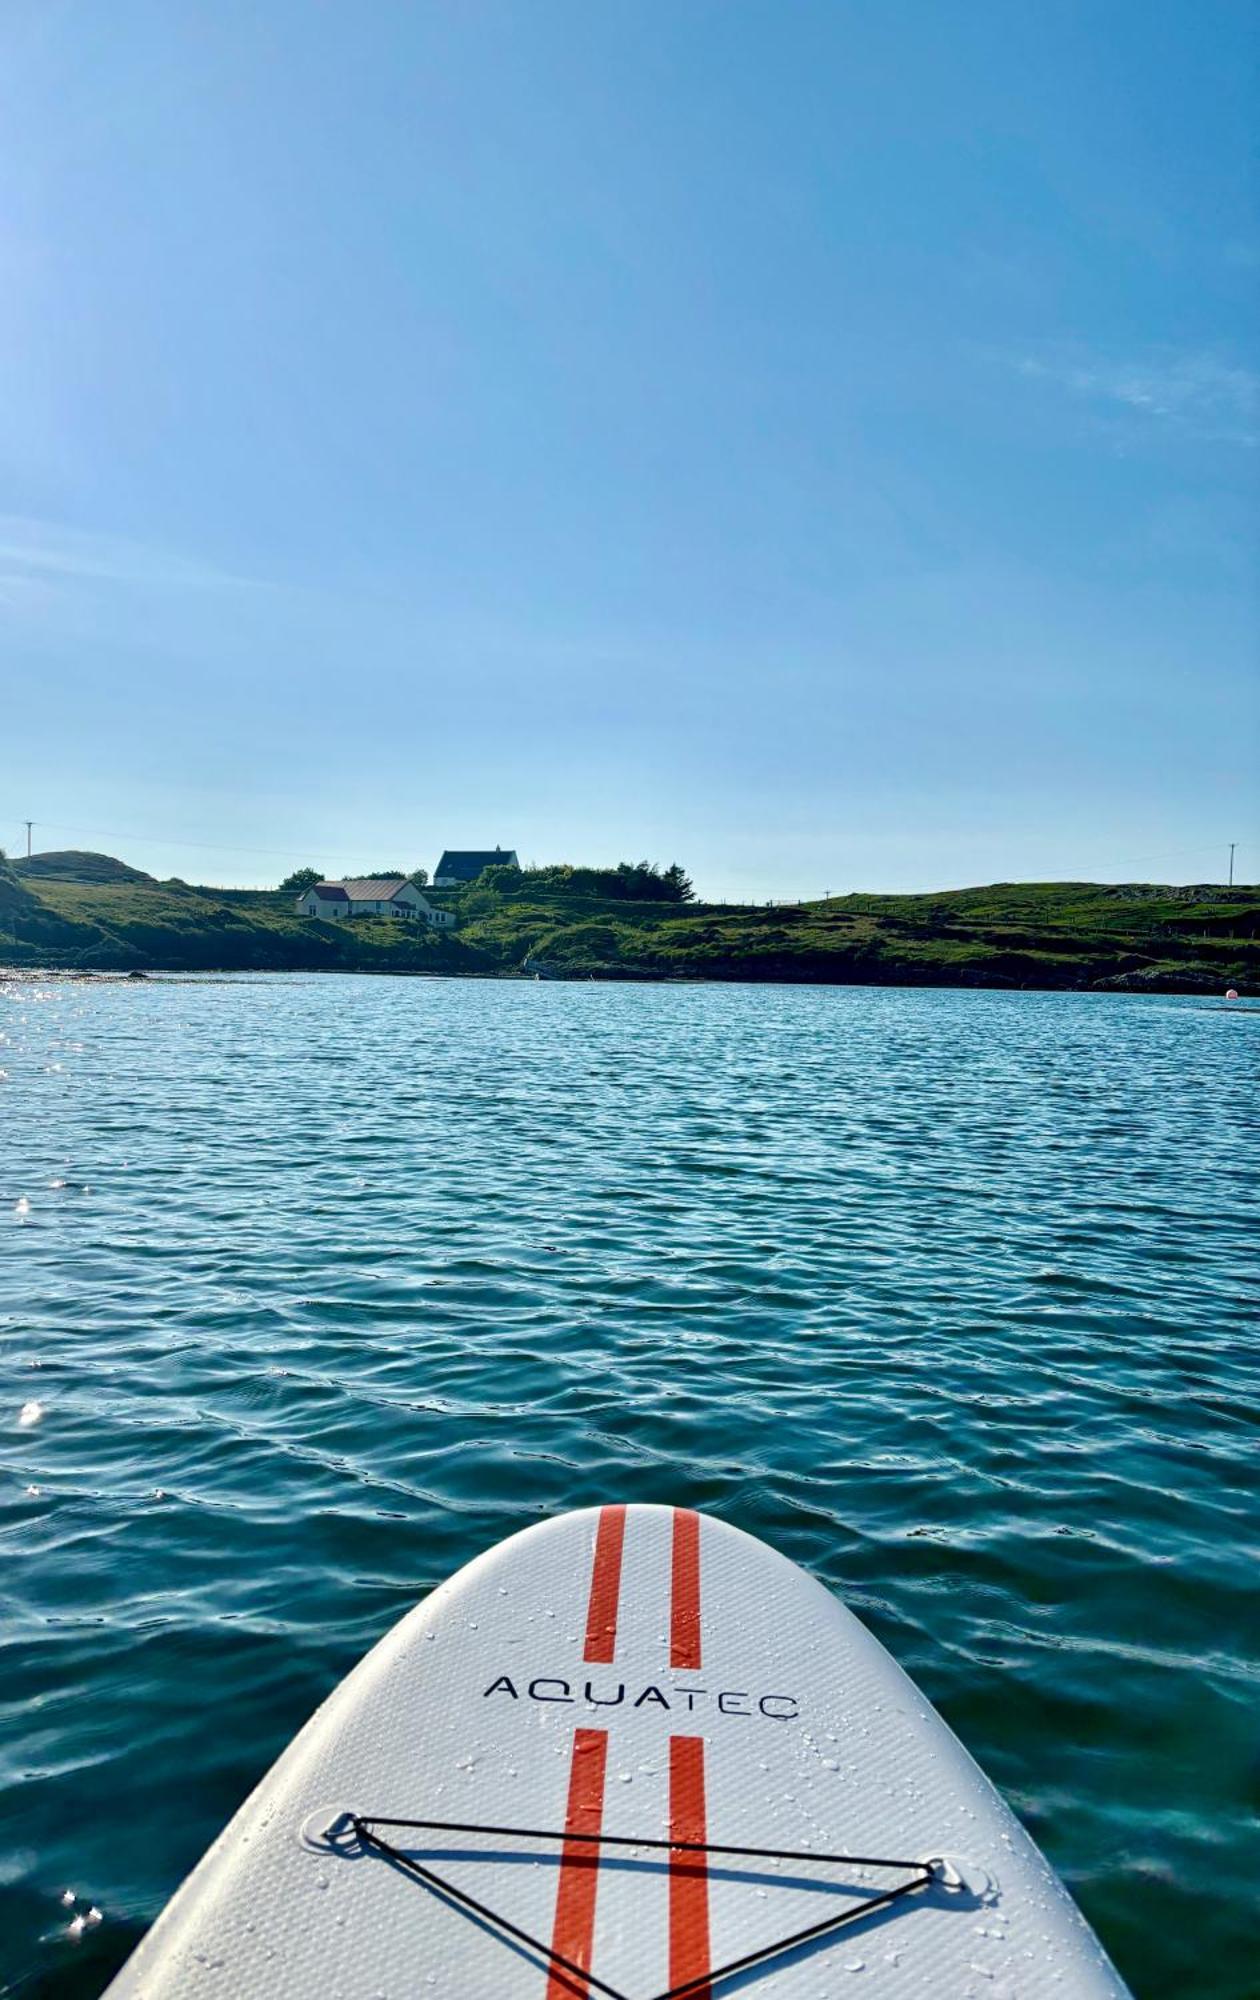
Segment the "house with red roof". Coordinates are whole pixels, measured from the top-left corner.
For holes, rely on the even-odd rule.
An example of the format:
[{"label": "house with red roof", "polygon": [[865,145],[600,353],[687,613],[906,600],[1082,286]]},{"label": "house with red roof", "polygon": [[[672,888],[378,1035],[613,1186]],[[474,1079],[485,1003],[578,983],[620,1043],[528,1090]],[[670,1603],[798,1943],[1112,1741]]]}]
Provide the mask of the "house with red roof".
[{"label": "house with red roof", "polygon": [[339,881],[320,881],[310,886],[297,900],[297,908],[304,915],[331,920],[343,920],[361,916],[380,916],[423,921],[433,927],[448,927],[454,922],[452,913],[431,903],[413,881],[400,877],[358,878]]}]

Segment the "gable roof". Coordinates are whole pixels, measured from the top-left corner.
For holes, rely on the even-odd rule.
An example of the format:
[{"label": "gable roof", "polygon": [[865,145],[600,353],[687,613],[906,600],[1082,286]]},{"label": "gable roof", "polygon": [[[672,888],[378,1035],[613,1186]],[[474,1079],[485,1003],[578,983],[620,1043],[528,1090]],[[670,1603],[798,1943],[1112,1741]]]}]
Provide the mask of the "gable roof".
[{"label": "gable roof", "polygon": [[492,851],[444,851],[435,871],[435,877],[451,877],[464,881],[474,881],[485,868],[493,866],[518,866],[516,851],[499,847]]},{"label": "gable roof", "polygon": [[336,901],[385,901],[393,899],[406,884],[406,878],[400,877],[383,878],[356,878],[338,882],[324,881],[312,885],[314,894],[321,899]]},{"label": "gable roof", "polygon": [[406,877],[390,877],[386,878],[361,878],[345,880],[341,885],[351,901],[376,901],[391,900],[405,885]]}]

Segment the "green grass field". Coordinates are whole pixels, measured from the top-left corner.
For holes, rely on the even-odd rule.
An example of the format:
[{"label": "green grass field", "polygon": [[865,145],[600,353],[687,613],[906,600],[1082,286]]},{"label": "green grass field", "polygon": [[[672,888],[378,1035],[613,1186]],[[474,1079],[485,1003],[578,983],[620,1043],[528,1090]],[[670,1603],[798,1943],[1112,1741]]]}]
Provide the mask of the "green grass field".
[{"label": "green grass field", "polygon": [[744,980],[1210,992],[1260,983],[1260,889],[1018,882],[914,896],[853,895],[824,902],[768,907],[640,902],[594,896],[523,876],[507,889],[433,893],[456,912],[457,928],[447,933],[376,917],[331,924],[298,916],[292,894],[158,882],[104,856],[65,853],[0,865],[0,965],[119,971],[339,970],[576,978]]}]

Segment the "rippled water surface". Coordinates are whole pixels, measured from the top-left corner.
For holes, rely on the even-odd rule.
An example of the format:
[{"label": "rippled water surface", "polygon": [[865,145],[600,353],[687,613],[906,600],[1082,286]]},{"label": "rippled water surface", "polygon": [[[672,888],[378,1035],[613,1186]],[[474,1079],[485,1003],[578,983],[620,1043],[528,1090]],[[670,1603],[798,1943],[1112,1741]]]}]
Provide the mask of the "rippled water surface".
[{"label": "rippled water surface", "polygon": [[[1052,1855],[1142,2000],[1255,1993],[1259,1408],[1255,1330],[1256,1018],[1186,1000],[839,989],[636,987],[281,977],[208,983],[31,983],[0,988],[0,1427],[4,1434],[0,1969],[22,1994],[95,1996],[183,1874],[321,1696],[417,1597],[487,1544],[544,1513],[610,1497],[688,1501],[772,1540],[843,1593],[936,1702]],[[74,1944],[58,1895],[69,1886],[104,1916]]]}]

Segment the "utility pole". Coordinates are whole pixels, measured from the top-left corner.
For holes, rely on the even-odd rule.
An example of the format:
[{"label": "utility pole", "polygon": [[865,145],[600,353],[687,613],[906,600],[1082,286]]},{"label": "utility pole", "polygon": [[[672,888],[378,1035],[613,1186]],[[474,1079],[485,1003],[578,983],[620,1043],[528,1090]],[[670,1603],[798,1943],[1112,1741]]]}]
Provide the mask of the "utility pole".
[{"label": "utility pole", "polygon": [[1232,887],[1234,880],[1234,860],[1236,843],[1231,842],[1229,849],[1229,871],[1228,878],[1229,886]]},{"label": "utility pole", "polygon": [[31,858],[32,846],[32,830],[34,823],[32,820],[28,819],[23,822],[26,828],[26,855],[28,859]]}]

